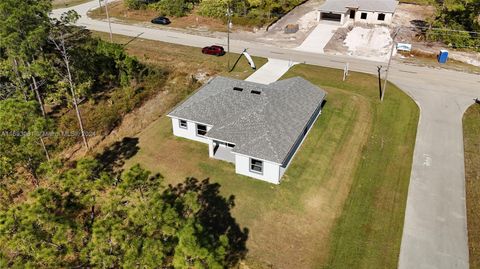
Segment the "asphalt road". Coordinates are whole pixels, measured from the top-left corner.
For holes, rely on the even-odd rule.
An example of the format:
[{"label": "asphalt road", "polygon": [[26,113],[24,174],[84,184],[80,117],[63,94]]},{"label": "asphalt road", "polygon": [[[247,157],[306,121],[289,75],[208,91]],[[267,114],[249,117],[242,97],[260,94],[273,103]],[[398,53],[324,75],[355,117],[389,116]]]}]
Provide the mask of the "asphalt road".
[{"label": "asphalt road", "polygon": [[[415,66],[394,62],[390,70],[390,80],[411,96],[419,105],[421,112],[414,153],[411,177],[407,202],[404,228],[399,263],[400,269],[423,268],[469,268],[466,219],[464,160],[462,125],[461,119],[465,110],[474,103],[473,99],[480,96],[480,76],[448,70]],[[352,71],[376,74],[378,65],[386,66],[387,64],[342,56],[335,56],[274,47],[262,44],[233,40],[231,44],[231,51],[239,53],[246,48],[251,55],[343,69],[347,61]],[[226,45],[226,39],[220,39],[193,35],[155,28],[114,23],[111,28],[114,33],[134,37],[141,33],[142,38],[190,46],[199,47],[215,44]],[[109,32],[107,22],[89,19],[86,14],[89,9],[98,6],[98,0],[74,7],[82,17],[77,23],[95,31]],[[66,10],[55,10],[52,16],[57,16]],[[389,98],[387,89],[385,98]]]}]

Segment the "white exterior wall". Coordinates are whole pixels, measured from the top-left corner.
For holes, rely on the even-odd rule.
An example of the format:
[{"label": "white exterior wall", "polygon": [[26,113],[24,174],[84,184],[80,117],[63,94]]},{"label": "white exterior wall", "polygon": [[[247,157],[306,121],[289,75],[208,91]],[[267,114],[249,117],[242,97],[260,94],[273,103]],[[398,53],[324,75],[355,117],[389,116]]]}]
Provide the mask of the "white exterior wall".
[{"label": "white exterior wall", "polygon": [[[196,124],[195,122],[187,121],[187,129],[181,128],[180,127],[179,123],[180,119],[176,118],[172,118],[172,122],[173,134],[176,136],[185,138],[208,144],[211,143],[211,139],[205,137],[197,136],[196,131]],[[208,131],[213,127],[205,124],[202,124],[207,126],[207,131]]]},{"label": "white exterior wall", "polygon": [[[390,25],[392,21],[393,15],[392,13],[374,12],[370,12],[358,10],[355,15],[355,22],[371,24],[383,24]],[[379,21],[378,18],[378,14],[382,14],[381,13],[385,14],[385,20],[383,21]],[[361,19],[361,13],[367,13],[367,19]]]},{"label": "white exterior wall", "polygon": [[250,171],[250,157],[245,156],[243,155],[235,154],[236,173],[261,180],[271,183],[276,184],[280,183],[280,166],[281,165],[266,161],[263,161],[263,173],[261,174]]}]

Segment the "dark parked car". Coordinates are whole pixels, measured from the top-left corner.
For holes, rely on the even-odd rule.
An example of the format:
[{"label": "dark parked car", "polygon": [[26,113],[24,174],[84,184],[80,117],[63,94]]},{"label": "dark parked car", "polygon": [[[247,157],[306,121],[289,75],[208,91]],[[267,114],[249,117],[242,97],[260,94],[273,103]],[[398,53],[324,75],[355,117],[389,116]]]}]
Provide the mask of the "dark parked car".
[{"label": "dark parked car", "polygon": [[223,56],[225,53],[225,51],[223,47],[221,46],[214,45],[212,46],[205,47],[202,49],[202,53],[205,54],[219,56]]},{"label": "dark parked car", "polygon": [[167,25],[171,23],[169,19],[167,17],[161,16],[156,18],[150,21],[153,22],[151,23],[158,24]]}]

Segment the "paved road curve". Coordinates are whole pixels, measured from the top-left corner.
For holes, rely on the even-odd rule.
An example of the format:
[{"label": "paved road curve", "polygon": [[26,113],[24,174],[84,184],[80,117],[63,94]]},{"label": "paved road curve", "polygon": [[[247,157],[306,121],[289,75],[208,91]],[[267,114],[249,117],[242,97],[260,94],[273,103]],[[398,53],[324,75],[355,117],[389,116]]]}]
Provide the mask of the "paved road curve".
[{"label": "paved road curve", "polygon": [[[407,202],[404,228],[399,263],[400,269],[425,268],[468,268],[468,254],[466,225],[464,160],[462,126],[461,119],[466,108],[473,103],[473,98],[480,97],[480,76],[453,71],[413,66],[394,62],[390,74],[391,80],[414,99],[421,109],[421,113],[413,159],[413,166]],[[376,74],[376,66],[386,64],[347,57],[326,55],[279,48],[263,44],[251,43],[235,40],[232,44],[232,51],[239,53],[245,48],[253,55],[342,69],[347,61],[350,65],[350,69],[354,71]],[[114,23],[112,27],[113,33],[136,37],[141,32],[143,38],[198,47],[215,44],[225,45],[226,40],[197,36],[154,28]],[[108,32],[107,22],[91,20],[86,15],[88,10],[97,6],[98,2],[94,1],[74,7],[82,17],[78,23],[92,30]],[[53,16],[58,16],[66,9],[53,11]]]}]

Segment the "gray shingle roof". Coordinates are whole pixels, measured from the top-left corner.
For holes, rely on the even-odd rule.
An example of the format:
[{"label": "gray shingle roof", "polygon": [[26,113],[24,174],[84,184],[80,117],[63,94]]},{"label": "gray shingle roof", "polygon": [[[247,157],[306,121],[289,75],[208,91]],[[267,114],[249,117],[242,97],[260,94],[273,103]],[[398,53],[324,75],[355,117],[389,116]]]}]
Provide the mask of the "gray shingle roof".
[{"label": "gray shingle roof", "polygon": [[354,8],[358,8],[358,10],[362,11],[377,12],[394,13],[398,4],[398,1],[392,0],[328,0],[321,6],[320,6],[319,10],[325,12],[332,12],[343,13],[347,12],[349,7]]},{"label": "gray shingle roof", "polygon": [[[321,104],[325,97],[325,92],[309,82],[299,77],[283,80],[267,85],[222,77],[216,77],[201,88],[193,95],[170,112],[169,116],[207,124],[214,126],[207,132],[207,137],[235,144],[234,152],[282,164],[315,111]],[[244,88],[242,92],[233,90],[234,87]],[[261,91],[259,95],[251,93],[252,90]]]}]

